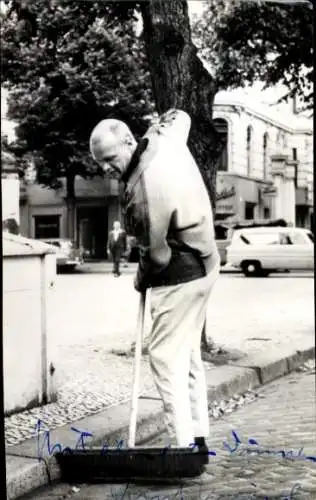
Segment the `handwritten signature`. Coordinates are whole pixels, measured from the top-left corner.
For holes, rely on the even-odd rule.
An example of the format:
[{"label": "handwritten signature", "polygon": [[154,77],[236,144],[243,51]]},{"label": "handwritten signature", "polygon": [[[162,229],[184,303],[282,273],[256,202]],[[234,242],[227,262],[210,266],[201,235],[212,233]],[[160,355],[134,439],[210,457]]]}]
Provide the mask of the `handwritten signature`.
[{"label": "handwritten signature", "polygon": [[[146,492],[128,492],[129,483],[124,486],[124,490],[120,492],[116,491],[115,493],[111,487],[111,495],[113,499],[120,500],[185,500],[185,494],[182,485],[175,493],[161,496],[154,493]],[[257,493],[254,492],[247,495],[247,499],[244,495],[237,494],[227,496],[227,494],[218,496],[216,496],[216,500],[228,500],[229,497],[231,500],[255,500],[258,498]],[[288,496],[286,493],[285,496],[279,497],[279,500],[295,500],[296,496],[295,495],[302,489],[300,483],[295,483]],[[200,493],[197,497],[202,500],[214,500],[214,493],[206,493],[204,497],[201,490]],[[264,496],[262,500],[270,500],[268,496]],[[252,486],[257,487],[257,484],[251,483]],[[191,491],[190,497],[191,499],[192,492]],[[202,484],[200,484],[200,485],[202,489]]]},{"label": "handwritten signature", "polygon": [[251,445],[251,448],[247,447],[241,450],[238,448],[243,444],[235,431],[232,431],[232,435],[234,439],[234,447],[232,447],[226,442],[223,443],[225,449],[226,449],[232,454],[238,452],[237,454],[240,456],[249,455],[265,455],[263,454],[272,455],[279,455],[285,459],[295,459],[308,460],[316,462],[316,456],[307,455],[303,454],[303,448],[300,448],[297,452],[293,450],[272,450],[261,448],[257,440],[252,438],[248,439],[247,445]]},{"label": "handwritten signature", "polygon": [[[261,448],[257,440],[249,438],[244,448],[241,440],[236,431],[231,432],[234,443],[230,444],[224,440],[223,444],[224,448],[232,455],[278,455],[285,459],[297,460],[298,459],[316,462],[316,456],[307,455],[303,454],[303,447],[297,451],[291,450],[272,450]],[[76,435],[77,440],[74,448],[68,447],[64,447],[59,443],[51,443],[51,431],[47,429],[43,421],[39,419],[36,424],[37,448],[37,454],[40,461],[45,451],[51,456],[56,453],[71,454],[76,450],[86,450],[87,438],[93,437],[92,433],[87,431],[78,429],[74,427],[69,427]],[[146,500],[169,500],[172,498],[182,500],[185,499],[182,488],[170,496],[147,496],[151,493],[140,493],[136,498]],[[121,500],[131,498],[131,493],[127,492],[129,484],[125,486],[124,492],[119,494],[112,492],[112,498],[118,498]],[[281,500],[294,500],[294,495],[302,488],[298,482],[293,487],[289,495],[279,499]],[[119,450],[124,450],[124,440],[117,440],[113,448]],[[105,443],[101,449],[100,454],[106,454],[110,444]],[[216,456],[216,451],[212,450],[208,450],[209,456]],[[247,500],[256,499],[255,493],[251,493]],[[244,498],[239,495],[232,497],[231,500],[236,500]],[[162,453],[166,453],[170,445],[162,449]],[[202,500],[207,500],[211,499],[209,494]],[[265,496],[262,500],[269,500],[269,496]],[[192,450],[197,445],[193,444],[190,446]],[[251,483],[255,488],[257,484]],[[135,493],[133,493],[133,497],[135,500]]]},{"label": "handwritten signature", "polygon": [[[75,444],[75,448],[64,447],[59,443],[51,444],[50,429],[44,429],[44,422],[38,418],[35,429],[37,438],[37,450],[38,458],[42,459],[46,447],[47,452],[50,456],[56,453],[71,454],[75,450],[86,450],[86,443],[85,439],[94,436],[91,432],[80,430],[74,427],[70,427],[71,430],[77,434],[77,441]],[[252,438],[248,439],[246,448],[240,449],[243,444],[237,433],[233,430],[231,433],[234,440],[233,446],[224,441],[223,444],[224,448],[231,454],[246,455],[279,455],[285,459],[292,459],[307,460],[316,462],[316,456],[308,455],[303,454],[303,448],[300,448],[297,452],[293,450],[284,451],[286,450],[271,450],[260,447],[258,441]],[[117,440],[115,444],[114,448],[124,450],[124,440]],[[104,443],[100,453],[101,455],[106,453],[109,448],[109,443]],[[216,451],[212,450],[208,450],[208,456],[217,456]],[[170,446],[162,448],[162,454],[167,452]],[[190,447],[193,451],[196,446],[193,442]],[[41,431],[43,431],[43,440],[41,444]]]}]

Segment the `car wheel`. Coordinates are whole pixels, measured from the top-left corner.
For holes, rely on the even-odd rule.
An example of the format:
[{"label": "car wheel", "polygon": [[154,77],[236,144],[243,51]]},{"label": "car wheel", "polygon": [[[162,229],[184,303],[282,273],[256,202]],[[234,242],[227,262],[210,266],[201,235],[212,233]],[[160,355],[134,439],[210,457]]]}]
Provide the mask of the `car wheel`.
[{"label": "car wheel", "polygon": [[262,276],[262,272],[263,272],[261,265],[259,261],[246,261],[241,264],[241,266],[242,270],[246,277],[255,277]]}]

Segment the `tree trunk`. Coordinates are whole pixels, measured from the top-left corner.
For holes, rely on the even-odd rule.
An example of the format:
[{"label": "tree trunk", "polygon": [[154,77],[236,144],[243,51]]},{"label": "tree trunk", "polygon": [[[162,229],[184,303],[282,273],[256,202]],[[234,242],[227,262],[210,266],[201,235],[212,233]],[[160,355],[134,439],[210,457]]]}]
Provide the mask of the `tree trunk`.
[{"label": "tree trunk", "polygon": [[[140,2],[144,28],[143,33],[148,56],[154,94],[158,112],[162,113],[173,107],[186,111],[191,118],[192,122],[188,143],[190,150],[196,161],[205,182],[215,217],[216,189],[216,177],[217,163],[222,147],[219,138],[212,121],[212,106],[217,89],[214,80],[205,68],[197,55],[197,49],[192,42],[187,0],[150,0],[146,2]],[[202,335],[201,349],[208,350],[208,345],[205,326]]]},{"label": "tree trunk", "polygon": [[66,195],[67,217],[67,235],[71,240],[75,240],[75,206],[76,202],[75,191],[75,175],[69,172],[66,178]]}]

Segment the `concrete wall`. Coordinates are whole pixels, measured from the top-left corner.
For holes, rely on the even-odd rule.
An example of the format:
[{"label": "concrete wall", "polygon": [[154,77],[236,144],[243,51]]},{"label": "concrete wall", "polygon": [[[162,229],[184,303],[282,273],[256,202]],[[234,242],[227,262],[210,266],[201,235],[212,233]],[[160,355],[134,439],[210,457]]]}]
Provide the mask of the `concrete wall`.
[{"label": "concrete wall", "polygon": [[40,305],[41,301],[40,272],[40,257],[30,257],[18,261],[14,259],[4,259],[3,268],[3,277],[4,289],[3,294],[4,328],[3,343],[4,365],[4,396],[5,412],[11,412],[25,407],[29,405],[34,406],[39,404],[39,389],[41,385],[41,320]]},{"label": "concrete wall", "polygon": [[[23,250],[14,255],[3,255],[3,330],[4,392],[4,410],[6,415],[32,407],[56,400],[55,375],[56,367],[52,327],[52,296],[56,272],[56,255],[23,255]],[[50,370],[54,365],[55,371]]]}]

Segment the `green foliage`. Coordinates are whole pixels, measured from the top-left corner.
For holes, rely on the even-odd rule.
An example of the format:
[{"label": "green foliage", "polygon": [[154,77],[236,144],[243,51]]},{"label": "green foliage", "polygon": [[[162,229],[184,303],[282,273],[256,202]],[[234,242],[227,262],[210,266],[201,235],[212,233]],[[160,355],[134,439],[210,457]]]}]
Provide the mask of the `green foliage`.
[{"label": "green foliage", "polygon": [[[99,173],[89,154],[88,143],[91,130],[100,119],[114,116],[127,122],[137,136],[143,135],[148,123],[146,117],[154,111],[150,77],[143,43],[135,34],[135,2],[121,2],[57,0],[5,0],[6,10],[1,14],[2,84],[9,90],[8,117],[18,123],[16,130],[17,141],[5,147],[17,156],[20,172],[25,168],[27,157],[31,154],[37,167],[39,182],[54,187],[62,175],[72,179],[76,174],[85,177]],[[261,2],[249,2],[238,0],[208,0],[204,16],[194,24],[193,35],[202,55],[212,67],[218,89],[242,86],[260,79],[271,85],[282,82],[289,88],[288,96],[296,94],[304,98],[307,107],[312,107],[313,54],[312,45],[312,10],[306,5],[284,5]]]},{"label": "green foliage", "polygon": [[91,130],[100,119],[114,116],[127,122],[137,137],[143,134],[148,123],[145,117],[153,112],[150,79],[142,44],[135,34],[135,22],[133,4],[129,2],[101,2],[62,0],[40,0],[23,2],[9,2],[6,12],[2,15],[1,32],[2,56],[2,84],[9,90],[8,109],[8,118],[16,121],[18,125],[16,129],[17,141],[10,148],[21,155],[31,152],[36,162],[39,182],[54,187],[58,178],[62,176],[73,178],[76,174],[85,177],[100,173],[90,156],[88,143]]},{"label": "green foliage", "polygon": [[285,99],[295,95],[304,101],[307,108],[313,108],[313,13],[312,4],[307,3],[294,5],[265,2],[256,2],[236,0],[207,0],[203,17],[194,23],[194,37],[202,55],[212,68],[219,89],[239,87],[259,79],[265,82],[268,87],[279,83],[285,85],[288,90]]}]

